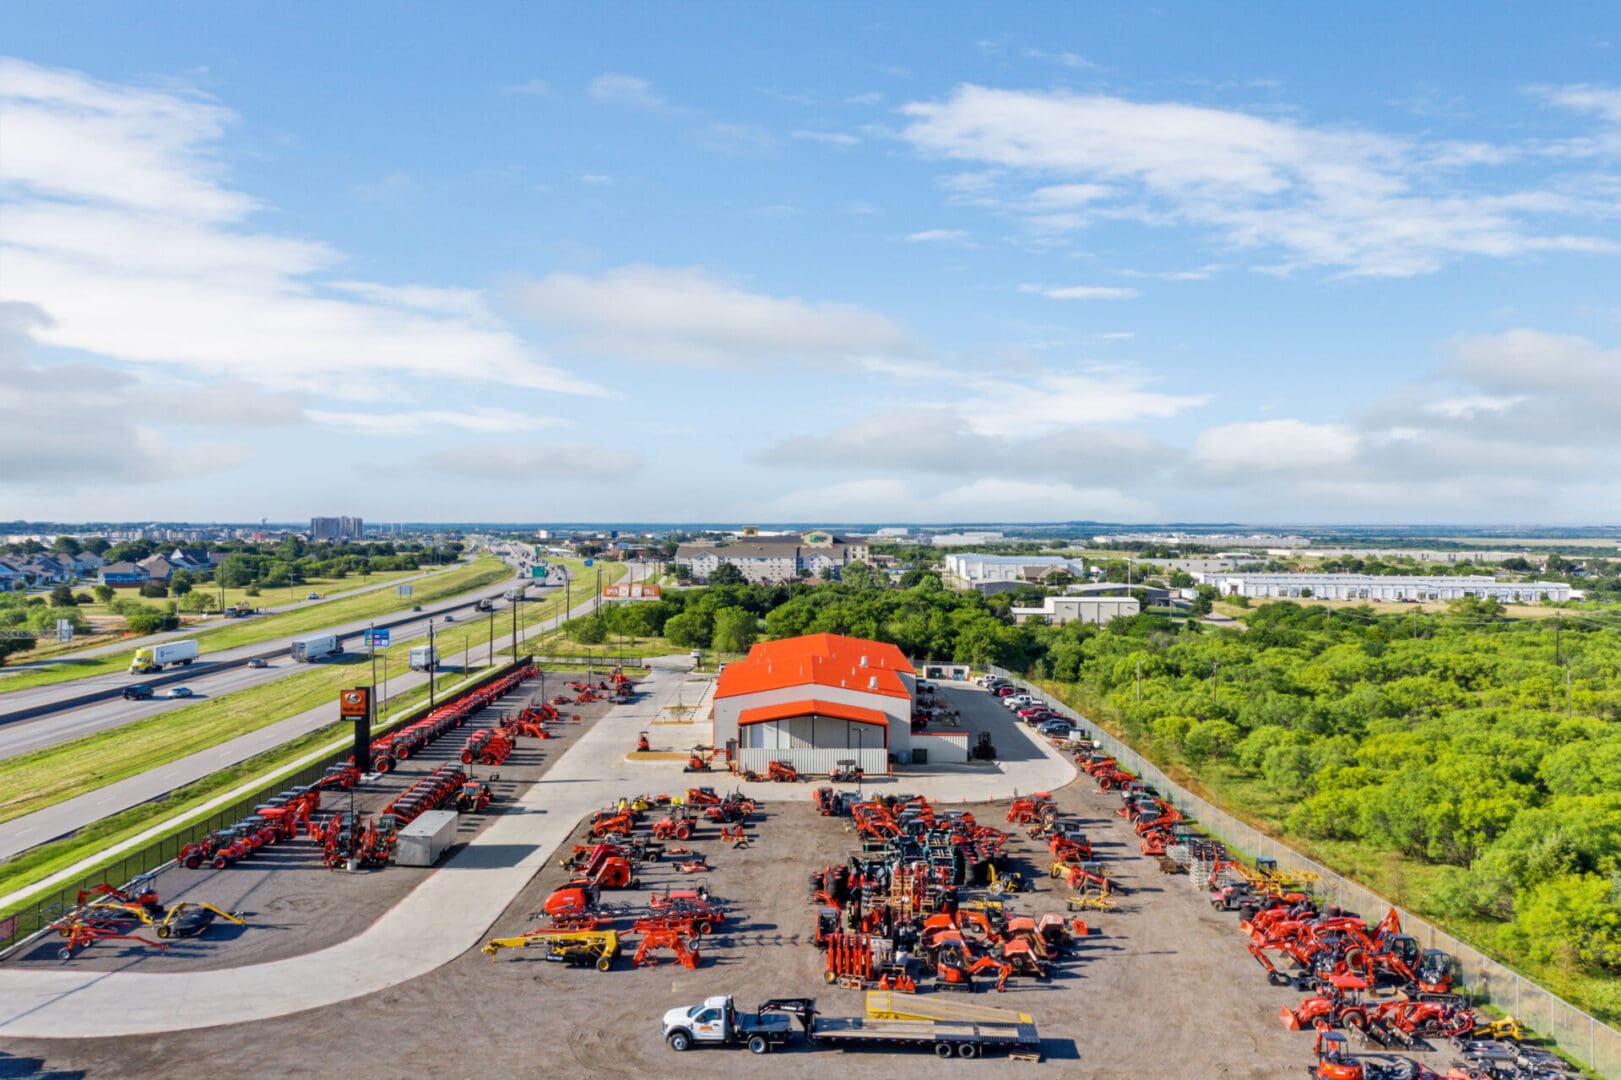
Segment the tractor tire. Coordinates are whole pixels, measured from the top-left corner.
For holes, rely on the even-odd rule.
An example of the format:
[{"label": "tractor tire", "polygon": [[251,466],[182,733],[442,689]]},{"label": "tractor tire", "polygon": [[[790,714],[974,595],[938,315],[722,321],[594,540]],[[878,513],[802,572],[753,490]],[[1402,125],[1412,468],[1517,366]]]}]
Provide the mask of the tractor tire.
[{"label": "tractor tire", "polygon": [[965,1042],[958,1045],[956,1049],[957,1056],[962,1059],[974,1059],[978,1054],[978,1049],[977,1045],[970,1042]]},{"label": "tractor tire", "polygon": [[200,855],[195,854],[187,856],[183,864],[187,869],[196,870],[201,866],[202,859]]},{"label": "tractor tire", "polygon": [[951,1044],[943,1042],[935,1044],[934,1050],[937,1056],[943,1059],[948,1059],[953,1056],[953,1050]]},{"label": "tractor tire", "polygon": [[837,980],[837,976],[833,970],[829,969],[824,972],[824,982],[830,985],[834,984]]},{"label": "tractor tire", "polygon": [[225,869],[228,863],[224,856],[217,856],[213,859],[212,864],[213,868],[218,869]]},{"label": "tractor tire", "polygon": [[596,965],[598,972],[608,972],[612,966],[612,958],[607,956],[601,956],[596,961]]},{"label": "tractor tire", "polygon": [[684,824],[676,828],[676,837],[683,841],[689,839],[691,835],[691,830],[688,825]]},{"label": "tractor tire", "polygon": [[677,1030],[670,1033],[666,1040],[671,1050],[678,1052],[683,1052],[691,1048],[692,1042],[690,1034],[683,1030]]},{"label": "tractor tire", "polygon": [[769,1051],[770,1045],[767,1039],[763,1036],[759,1035],[755,1035],[750,1038],[748,1044],[748,1048],[751,1053],[758,1055],[763,1055]]},{"label": "tractor tire", "polygon": [[161,939],[165,939],[171,936],[171,927],[164,925],[160,925],[156,930],[157,936]]}]

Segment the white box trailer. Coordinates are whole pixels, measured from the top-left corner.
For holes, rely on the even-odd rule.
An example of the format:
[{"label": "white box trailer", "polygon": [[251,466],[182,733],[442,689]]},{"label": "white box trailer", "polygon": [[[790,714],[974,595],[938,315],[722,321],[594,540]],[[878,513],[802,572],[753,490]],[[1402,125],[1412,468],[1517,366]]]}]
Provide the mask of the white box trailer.
[{"label": "white box trailer", "polygon": [[340,640],[336,634],[323,634],[293,641],[290,650],[291,659],[298,662],[312,662],[329,656],[341,654],[344,650]]},{"label": "white box trailer", "polygon": [[433,671],[437,669],[438,657],[436,647],[430,646],[415,646],[409,650],[409,666],[412,670]]},{"label": "white box trailer", "polygon": [[425,867],[433,865],[454,842],[457,830],[458,813],[453,810],[434,810],[423,813],[398,832],[395,859],[397,865]]},{"label": "white box trailer", "polygon": [[136,649],[129,671],[133,674],[142,674],[156,672],[169,665],[190,665],[200,654],[199,644],[194,639],[157,644]]}]

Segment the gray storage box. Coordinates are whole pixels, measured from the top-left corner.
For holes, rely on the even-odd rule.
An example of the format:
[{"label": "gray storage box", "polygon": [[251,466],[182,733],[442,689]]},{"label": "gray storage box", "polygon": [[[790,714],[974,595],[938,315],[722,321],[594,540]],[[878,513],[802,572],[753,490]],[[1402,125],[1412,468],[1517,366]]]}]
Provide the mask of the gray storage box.
[{"label": "gray storage box", "polygon": [[427,867],[433,865],[456,839],[458,813],[453,810],[436,810],[423,813],[398,833],[395,860],[398,865]]}]

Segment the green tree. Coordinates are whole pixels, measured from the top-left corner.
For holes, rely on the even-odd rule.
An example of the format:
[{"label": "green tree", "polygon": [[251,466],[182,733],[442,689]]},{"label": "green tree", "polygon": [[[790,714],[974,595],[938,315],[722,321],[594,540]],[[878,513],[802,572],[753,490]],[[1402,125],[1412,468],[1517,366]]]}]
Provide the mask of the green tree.
[{"label": "green tree", "polygon": [[71,587],[66,584],[58,584],[50,591],[50,604],[54,607],[74,607],[76,603]]},{"label": "green tree", "polygon": [[111,585],[97,584],[92,590],[97,601],[103,604],[109,604],[117,592]]},{"label": "green tree", "polygon": [[195,577],[187,570],[175,570],[171,576],[169,583],[169,590],[171,595],[178,598],[184,596],[195,587]]},{"label": "green tree", "polygon": [[599,615],[588,615],[569,620],[563,626],[564,633],[576,643],[592,645],[601,644],[608,640],[609,628],[607,619]]},{"label": "green tree", "polygon": [[714,626],[711,646],[716,652],[743,653],[753,644],[756,634],[756,618],[753,613],[738,607],[724,607],[715,613],[713,622]]},{"label": "green tree", "polygon": [[50,550],[55,554],[71,557],[81,554],[84,549],[80,541],[74,537],[66,535],[60,535],[54,539]]},{"label": "green tree", "polygon": [[709,574],[708,582],[711,586],[734,585],[741,585],[746,583],[746,579],[742,571],[735,564],[728,562],[722,562]]},{"label": "green tree", "polygon": [[683,612],[670,618],[665,622],[664,635],[676,648],[700,648],[709,646],[712,634],[712,627],[697,612]]}]

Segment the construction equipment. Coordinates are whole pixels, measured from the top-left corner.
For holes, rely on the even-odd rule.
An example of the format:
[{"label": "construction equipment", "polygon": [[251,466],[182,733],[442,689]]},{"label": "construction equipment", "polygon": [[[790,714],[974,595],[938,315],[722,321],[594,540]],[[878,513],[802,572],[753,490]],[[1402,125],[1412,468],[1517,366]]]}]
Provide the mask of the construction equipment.
[{"label": "construction equipment", "polygon": [[574,967],[593,966],[601,972],[608,972],[620,950],[620,938],[615,930],[578,930],[554,928],[540,928],[516,937],[492,939],[483,946],[482,951],[494,959],[502,949],[539,947],[547,950],[542,959]]},{"label": "construction equipment", "polygon": [[653,954],[656,950],[669,949],[674,951],[676,961],[689,970],[696,970],[701,962],[701,955],[696,943],[675,929],[661,929],[647,932],[631,960],[634,967],[655,966],[660,962]]},{"label": "construction equipment", "polygon": [[635,825],[635,819],[633,813],[628,810],[607,815],[593,824],[591,828],[591,837],[596,838],[613,835],[624,837],[629,837]]},{"label": "construction equipment", "polygon": [[650,743],[647,731],[642,731],[638,737],[636,747],[636,752],[650,752]]},{"label": "construction equipment", "polygon": [[827,936],[825,941],[827,958],[823,981],[831,985],[843,978],[855,978],[864,982],[874,978],[875,963],[874,954],[875,943],[881,940],[865,934],[837,933]]},{"label": "construction equipment", "polygon": [[992,864],[989,868],[989,891],[994,894],[1015,894],[1027,892],[1028,888],[1021,875],[1015,873],[1003,874]]},{"label": "construction equipment", "polygon": [[836,762],[834,767],[829,774],[829,781],[835,783],[861,783],[864,777],[864,773],[855,759],[841,759]]},{"label": "construction equipment", "polygon": [[653,836],[657,839],[666,839],[674,838],[684,841],[690,838],[697,827],[699,821],[687,811],[673,811],[664,818],[655,823],[652,827]]},{"label": "construction equipment", "polygon": [[774,782],[796,782],[801,778],[795,767],[788,763],[774,760],[768,763],[767,779]]},{"label": "construction equipment", "polygon": [[492,799],[492,794],[488,786],[482,782],[471,781],[464,783],[457,797],[457,809],[462,813],[483,812],[488,808]]},{"label": "construction equipment", "polygon": [[162,950],[168,946],[140,936],[136,931],[150,928],[159,939],[198,937],[219,918],[243,926],[245,921],[240,912],[228,912],[206,902],[184,901],[166,907],[160,903],[153,884],[154,874],[137,876],[121,888],[104,883],[89,890],[79,890],[74,906],[47,926],[66,939],[58,954],[60,959],[69,959],[79,950],[98,941],[128,940]]}]

